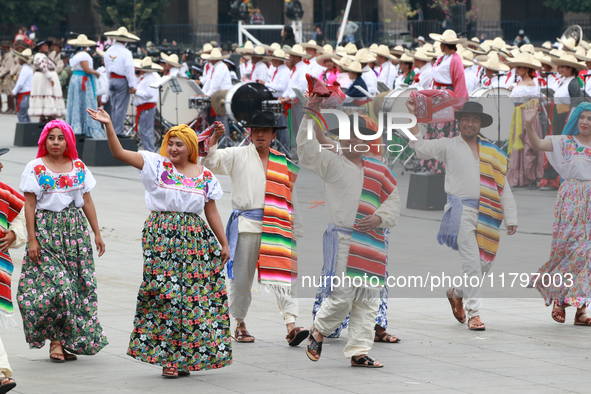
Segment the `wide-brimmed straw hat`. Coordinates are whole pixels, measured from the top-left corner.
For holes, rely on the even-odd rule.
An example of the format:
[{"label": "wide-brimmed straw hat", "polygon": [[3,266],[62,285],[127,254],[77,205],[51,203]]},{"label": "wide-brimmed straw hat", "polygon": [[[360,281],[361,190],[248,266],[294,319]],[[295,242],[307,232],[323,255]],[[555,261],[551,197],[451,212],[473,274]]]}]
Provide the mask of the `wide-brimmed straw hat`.
[{"label": "wide-brimmed straw hat", "polygon": [[403,53],[397,60],[400,62],[412,63],[414,62],[414,58],[410,56],[410,53]]},{"label": "wide-brimmed straw hat", "polygon": [[563,50],[564,48],[572,52],[576,51],[577,44],[575,38],[571,37],[569,37],[564,40],[560,39],[562,38],[557,38],[557,41],[561,44],[563,45]]},{"label": "wide-brimmed straw hat", "polygon": [[310,40],[306,43],[299,44],[305,49],[310,48],[316,49],[319,52],[323,50],[323,47],[317,44],[318,43],[314,40]]},{"label": "wide-brimmed straw hat", "polygon": [[289,56],[287,55],[283,49],[279,48],[274,51],[272,55],[265,56],[265,60],[271,61],[272,60],[279,60],[284,61],[289,60]]},{"label": "wide-brimmed straw hat", "polygon": [[559,58],[552,59],[552,61],[555,65],[560,66],[565,66],[574,68],[578,71],[580,71],[586,69],[586,64],[579,62],[575,56],[573,54],[569,53],[565,53],[564,55]]},{"label": "wide-brimmed straw hat", "polygon": [[336,53],[334,52],[332,46],[329,44],[327,44],[323,46],[323,53],[320,55],[316,57],[317,61],[317,62],[321,62],[329,58],[334,59],[339,59],[340,56]]},{"label": "wide-brimmed straw hat", "polygon": [[551,51],[552,49],[552,42],[550,41],[546,41],[539,47],[535,47],[536,52],[537,51],[540,51],[544,53],[547,53]]},{"label": "wide-brimmed straw hat", "polygon": [[168,55],[165,53],[161,52],[160,56],[163,62],[167,63],[179,68],[183,66],[179,63],[179,59],[177,54]]},{"label": "wide-brimmed straw hat", "polygon": [[553,48],[550,52],[548,52],[549,57],[550,55],[551,57],[552,58],[558,58],[564,55],[566,52],[560,49]]},{"label": "wide-brimmed straw hat", "polygon": [[95,41],[89,40],[87,36],[83,34],[81,34],[75,39],[71,39],[67,41],[68,45],[70,45],[80,47],[85,47],[96,46],[97,43]]},{"label": "wide-brimmed straw hat", "polygon": [[342,69],[348,72],[363,73],[369,71],[367,70],[363,70],[363,68],[361,65],[361,63],[355,60],[356,61],[352,61],[348,66],[345,66],[341,65]]},{"label": "wide-brimmed straw hat", "polygon": [[123,27],[120,27],[119,29],[115,31],[111,31],[104,33],[105,37],[111,38],[117,41],[126,42],[131,42],[140,41],[140,38],[128,32],[127,28]]},{"label": "wide-brimmed straw hat", "polygon": [[493,122],[492,116],[484,112],[482,104],[472,101],[466,101],[461,111],[455,111],[455,117],[458,121],[462,115],[467,114],[471,114],[478,115],[481,120],[481,129],[490,126]]},{"label": "wide-brimmed straw hat", "polygon": [[201,57],[206,60],[222,60],[230,58],[230,54],[222,55],[221,50],[218,48],[213,48],[210,54],[203,54]]},{"label": "wide-brimmed straw hat", "polygon": [[421,48],[420,48],[412,54],[409,54],[412,58],[418,60],[428,62],[430,62],[433,58],[425,49]]},{"label": "wide-brimmed straw hat", "polygon": [[244,46],[240,48],[236,48],[236,53],[243,55],[247,54],[251,54],[254,53],[254,46],[252,42],[251,41],[247,41],[244,45]]},{"label": "wide-brimmed straw hat", "polygon": [[141,59],[134,59],[133,61],[134,67],[140,71],[153,72],[158,71],[162,71],[163,69],[160,65],[153,63],[152,58],[148,56]]},{"label": "wide-brimmed straw hat", "polygon": [[292,55],[301,57],[307,59],[311,57],[311,55],[307,54],[304,49],[300,44],[296,44],[290,49],[285,49],[285,53]]},{"label": "wide-brimmed straw hat", "polygon": [[556,71],[556,65],[552,62],[552,58],[543,52],[539,51],[534,54],[534,56],[542,65],[545,64],[551,67],[552,71]]},{"label": "wide-brimmed straw hat", "polygon": [[26,48],[21,52],[14,50],[13,51],[14,54],[19,58],[27,62],[31,61],[32,57],[32,52],[30,48]]},{"label": "wide-brimmed straw hat", "polygon": [[488,69],[499,72],[506,72],[510,70],[510,67],[503,63],[498,59],[498,56],[489,56],[487,60],[485,61],[479,61],[479,65],[487,69]]},{"label": "wide-brimmed straw hat", "polygon": [[591,45],[590,43],[586,41],[581,39],[579,43],[579,46],[583,47],[585,50],[589,50],[591,49]]},{"label": "wide-brimmed straw hat", "polygon": [[440,42],[444,44],[448,44],[452,45],[461,43],[465,41],[466,40],[462,38],[458,38],[456,32],[450,29],[446,30],[445,30],[443,34],[430,33],[429,35],[431,39]]},{"label": "wide-brimmed straw hat", "polygon": [[262,46],[256,46],[255,48],[254,46],[253,52],[251,55],[251,57],[263,57],[267,55],[267,53],[266,49]]},{"label": "wide-brimmed straw hat", "polygon": [[542,69],[542,65],[540,61],[536,59],[531,53],[526,52],[518,54],[515,58],[508,60],[508,65],[513,68],[520,66],[530,68],[536,70]]},{"label": "wide-brimmed straw hat", "polygon": [[390,51],[391,54],[399,56],[403,54],[405,52],[405,48],[401,45],[397,45],[392,49]]},{"label": "wide-brimmed straw hat", "polygon": [[273,52],[277,49],[280,49],[281,47],[282,46],[278,43],[275,42],[270,45],[265,44],[261,44],[262,47],[268,52]]},{"label": "wide-brimmed straw hat", "polygon": [[384,57],[388,59],[397,59],[392,55],[391,54],[389,48],[385,45],[381,45],[377,46],[373,51],[370,46],[370,50],[373,54],[378,55]]},{"label": "wide-brimmed straw hat", "polygon": [[376,57],[367,48],[361,48],[355,55],[355,60],[361,63],[371,63],[376,61]]},{"label": "wide-brimmed straw hat", "polygon": [[507,45],[505,41],[500,37],[496,37],[492,42],[491,45],[491,49],[495,50],[499,50],[505,48]]},{"label": "wide-brimmed straw hat", "polygon": [[471,51],[467,50],[461,54],[461,56],[464,67],[470,67],[474,65],[474,55]]},{"label": "wide-brimmed straw hat", "polygon": [[525,53],[529,53],[533,55],[535,51],[535,49],[533,45],[531,44],[523,44],[519,49],[520,52]]},{"label": "wide-brimmed straw hat", "polygon": [[343,68],[343,69],[348,66],[354,61],[353,58],[347,55],[346,55],[341,58],[342,59],[336,60],[334,60],[334,63]]},{"label": "wide-brimmed straw hat", "polygon": [[578,60],[587,62],[590,61],[591,61],[591,50],[587,51],[581,46],[579,46],[578,48],[577,46],[577,50],[574,55]]},{"label": "wide-brimmed straw hat", "polygon": [[213,46],[209,43],[205,43],[203,46],[202,51],[198,52],[197,54],[199,55],[206,54],[210,53],[213,49]]},{"label": "wide-brimmed straw hat", "polygon": [[347,50],[347,54],[350,55],[354,55],[356,54],[358,50],[357,46],[353,43],[350,42],[346,44],[345,47]]}]

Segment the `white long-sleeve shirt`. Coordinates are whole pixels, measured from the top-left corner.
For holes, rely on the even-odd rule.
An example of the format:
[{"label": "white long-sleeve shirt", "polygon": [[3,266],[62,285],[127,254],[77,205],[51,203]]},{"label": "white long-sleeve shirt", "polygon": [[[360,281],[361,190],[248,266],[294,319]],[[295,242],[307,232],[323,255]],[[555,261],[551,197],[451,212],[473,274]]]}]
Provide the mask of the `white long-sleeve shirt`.
[{"label": "white long-sleeve shirt", "polygon": [[133,102],[133,106],[138,106],[147,103],[157,103],[159,90],[154,88],[151,88],[150,85],[158,81],[159,77],[157,73],[153,72],[149,72],[142,75],[136,89]]},{"label": "white long-sleeve shirt", "polygon": [[[201,163],[216,175],[230,175],[232,183],[232,208],[242,210],[263,209],[264,204],[266,185],[266,175],[260,157],[254,144],[247,146],[218,149],[217,144],[210,147],[208,154]],[[262,222],[239,216],[239,232],[262,233]],[[298,208],[297,196],[294,189],[292,196],[292,200],[294,208],[294,230],[297,236],[303,236],[303,227]]]},{"label": "white long-sleeve shirt", "polygon": [[289,77],[291,72],[285,64],[281,64],[274,72],[269,81],[265,86],[270,89],[275,90],[275,93],[272,95],[277,98],[282,96],[286,90],[287,90],[290,78]]},{"label": "white long-sleeve shirt", "polygon": [[471,67],[467,67],[466,69],[465,67],[465,76],[466,86],[469,93],[471,93],[478,88],[479,81],[476,75]]},{"label": "white long-sleeve shirt", "polygon": [[423,89],[429,89],[433,80],[432,72],[432,67],[431,63],[426,63],[418,72],[418,79],[420,80],[412,85],[419,86]]},{"label": "white long-sleeve shirt", "polygon": [[378,80],[378,79],[374,71],[367,64],[363,69],[363,70],[367,70],[367,72],[362,73],[362,77],[366,84],[368,88],[368,91],[371,96],[374,96],[378,94],[377,84]]},{"label": "white long-sleeve shirt", "polygon": [[34,72],[32,68],[29,64],[25,63],[22,67],[18,77],[17,83],[12,92],[13,96],[17,96],[20,93],[30,92],[33,78]]},{"label": "white long-sleeve shirt", "polygon": [[136,87],[135,72],[132,54],[122,43],[116,41],[104,54],[104,62],[108,79],[113,73],[126,77],[129,88]]},{"label": "white long-sleeve shirt", "polygon": [[[415,150],[418,158],[425,159],[435,159],[444,162],[446,168],[445,181],[445,192],[449,195],[455,195],[461,198],[472,199],[480,199],[481,180],[480,169],[480,160],[475,159],[471,149],[461,136],[451,138],[442,138],[434,140],[423,140],[422,136],[417,135],[417,141],[410,141],[410,147]],[[506,226],[517,225],[517,207],[508,182],[506,180],[501,198],[501,204]],[[479,210],[464,206],[466,210],[478,211]]]},{"label": "white long-sleeve shirt", "polygon": [[264,82],[267,80],[268,76],[268,68],[266,64],[262,60],[256,63],[253,71],[250,77],[250,81],[255,82],[258,80],[260,80]]},{"label": "white long-sleeve shirt", "polygon": [[309,60],[308,69],[309,69],[308,73],[317,78],[327,69],[325,67],[321,66],[317,63],[316,57],[314,57]]},{"label": "white long-sleeve shirt", "polygon": [[230,89],[232,86],[231,77],[228,69],[226,65],[222,61],[218,61],[214,66],[210,79],[206,86],[205,94],[211,97],[214,93],[220,90]]},{"label": "white long-sleeve shirt", "polygon": [[308,71],[308,66],[302,61],[298,62],[291,71],[289,82],[287,88],[281,97],[287,97],[293,100],[297,97],[293,89],[294,87],[300,90],[304,93],[307,89],[307,81],[305,76]]},{"label": "white long-sleeve shirt", "polygon": [[393,89],[394,83],[397,76],[397,72],[396,68],[390,61],[386,61],[381,65],[378,76],[378,82],[383,82],[389,89]]}]

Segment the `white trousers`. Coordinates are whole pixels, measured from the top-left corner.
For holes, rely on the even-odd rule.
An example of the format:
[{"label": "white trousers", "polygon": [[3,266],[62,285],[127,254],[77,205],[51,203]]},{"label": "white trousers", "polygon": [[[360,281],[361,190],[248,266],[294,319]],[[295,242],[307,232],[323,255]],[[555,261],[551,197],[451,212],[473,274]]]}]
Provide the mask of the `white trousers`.
[{"label": "white trousers", "polygon": [[[315,326],[321,334],[327,337],[340,325],[350,312],[350,320],[348,328],[347,342],[343,352],[346,357],[360,356],[369,352],[373,346],[375,321],[379,307],[379,292],[375,291],[376,298],[367,298],[363,296],[369,293],[363,288],[356,288],[348,283],[334,288],[330,296],[323,301],[322,305],[315,318]],[[350,236],[339,234],[339,243],[335,276],[341,278],[346,269],[350,243]]]},{"label": "white trousers", "polygon": [[1,377],[5,377],[9,378],[12,377],[12,370],[9,363],[7,354],[4,347],[2,342],[0,338],[0,379]]},{"label": "white trousers", "polygon": [[[234,329],[243,322],[247,314],[252,298],[251,292],[260,248],[261,238],[261,233],[249,233],[243,232],[239,234],[234,258],[233,269],[235,279],[227,281],[230,314],[234,324]],[[285,324],[295,323],[298,312],[298,300],[282,294],[276,294],[277,302],[280,312],[284,319]]]},{"label": "white trousers", "polygon": [[[476,233],[478,218],[478,212],[464,208],[461,219],[458,235],[458,247],[462,264],[461,271],[461,277],[467,276],[468,280],[472,277],[478,277],[481,281],[483,276],[487,273],[482,267],[479,250],[477,242]],[[464,309],[468,319],[479,315],[482,307],[483,299],[483,288],[480,286],[470,286],[468,281],[467,287],[465,282],[462,287],[456,288],[455,291],[457,295],[463,298]]]}]

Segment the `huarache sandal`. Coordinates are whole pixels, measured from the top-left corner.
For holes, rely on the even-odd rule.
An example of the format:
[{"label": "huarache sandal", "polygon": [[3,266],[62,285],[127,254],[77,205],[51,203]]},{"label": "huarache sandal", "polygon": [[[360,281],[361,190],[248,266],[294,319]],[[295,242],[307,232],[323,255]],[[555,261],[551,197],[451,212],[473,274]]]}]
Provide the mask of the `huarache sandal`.
[{"label": "huarache sandal", "polygon": [[181,377],[189,376],[190,375],[190,371],[178,371],[178,376]]},{"label": "huarache sandal", "polygon": [[481,321],[479,316],[474,316],[468,320],[468,327],[470,330],[479,331],[483,331],[485,330],[485,326],[483,322]]},{"label": "huarache sandal", "polygon": [[242,330],[241,330],[237,328],[235,332],[233,337],[235,341],[243,343],[252,343],[256,340],[255,339],[246,329]]},{"label": "huarache sandal", "polygon": [[172,378],[177,378],[179,377],[179,373],[177,369],[174,367],[163,367],[162,375],[163,377]]},{"label": "huarache sandal", "polygon": [[[558,306],[555,301],[553,306],[552,313],[551,312],[552,319],[559,323],[565,323],[566,317],[565,308],[558,307]],[[576,323],[577,319],[575,316],[575,321]]]},{"label": "huarache sandal", "polygon": [[351,366],[355,367],[376,368],[382,368],[384,365],[380,363],[376,360],[372,358],[367,355],[363,355],[356,359],[353,356],[351,359]]},{"label": "huarache sandal", "polygon": [[307,338],[309,334],[309,330],[304,330],[303,327],[294,327],[296,328],[292,329],[290,333],[286,336],[289,346],[296,346],[300,344],[303,340]]},{"label": "huarache sandal", "polygon": [[462,298],[456,295],[454,289],[449,289],[446,293],[448,299],[451,304],[452,312],[455,318],[462,324],[466,322],[466,318],[464,308],[463,310]]},{"label": "huarache sandal", "polygon": [[591,326],[591,318],[589,318],[586,314],[586,312],[576,313],[575,318],[574,325],[580,325],[587,326]]},{"label": "huarache sandal", "polygon": [[17,386],[15,382],[14,379],[5,377],[1,378],[0,379],[0,394],[3,394],[8,392]]},{"label": "huarache sandal", "polygon": [[318,361],[321,355],[323,341],[318,342],[313,335],[314,332],[317,331],[314,326],[309,332],[308,342],[306,350],[306,354],[311,361],[316,362]]},{"label": "huarache sandal", "polygon": [[61,343],[59,342],[51,342],[50,345],[50,358],[53,362],[60,363],[65,363],[65,359],[63,351],[56,351],[57,349],[62,348]]},{"label": "huarache sandal", "polygon": [[[400,342],[400,338],[399,338],[395,336],[391,335],[384,331],[383,333],[378,336],[377,333],[374,337],[374,342],[394,343],[396,343]],[[391,340],[394,339],[393,341]]]},{"label": "huarache sandal", "polygon": [[65,360],[66,361],[75,361],[77,360],[77,356],[75,354],[71,353],[64,349],[63,348],[63,352]]}]

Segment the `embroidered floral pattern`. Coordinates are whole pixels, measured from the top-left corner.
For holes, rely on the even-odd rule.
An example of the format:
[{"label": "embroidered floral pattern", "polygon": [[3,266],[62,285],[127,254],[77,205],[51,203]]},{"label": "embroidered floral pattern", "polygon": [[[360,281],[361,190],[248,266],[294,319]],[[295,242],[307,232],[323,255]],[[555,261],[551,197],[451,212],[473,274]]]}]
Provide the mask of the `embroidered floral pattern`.
[{"label": "embroidered floral pattern", "polygon": [[79,160],[74,161],[74,170],[69,173],[53,173],[52,171],[48,170],[46,166],[42,164],[36,165],[34,168],[35,175],[37,176],[38,182],[44,192],[62,190],[66,190],[70,191],[84,187],[84,182],[86,178],[86,172],[84,163]]},{"label": "embroidered floral pattern", "polygon": [[162,162],[164,169],[160,177],[160,183],[169,186],[174,186],[187,189],[203,190],[204,194],[208,196],[209,184],[213,179],[213,175],[210,171],[205,169],[198,177],[192,178],[187,177],[173,170],[175,169],[169,161]]},{"label": "embroidered floral pattern", "polygon": [[577,142],[573,136],[569,136],[563,144],[562,151],[563,156],[568,160],[582,158],[586,159],[591,160],[591,148],[583,145],[581,145]]}]

